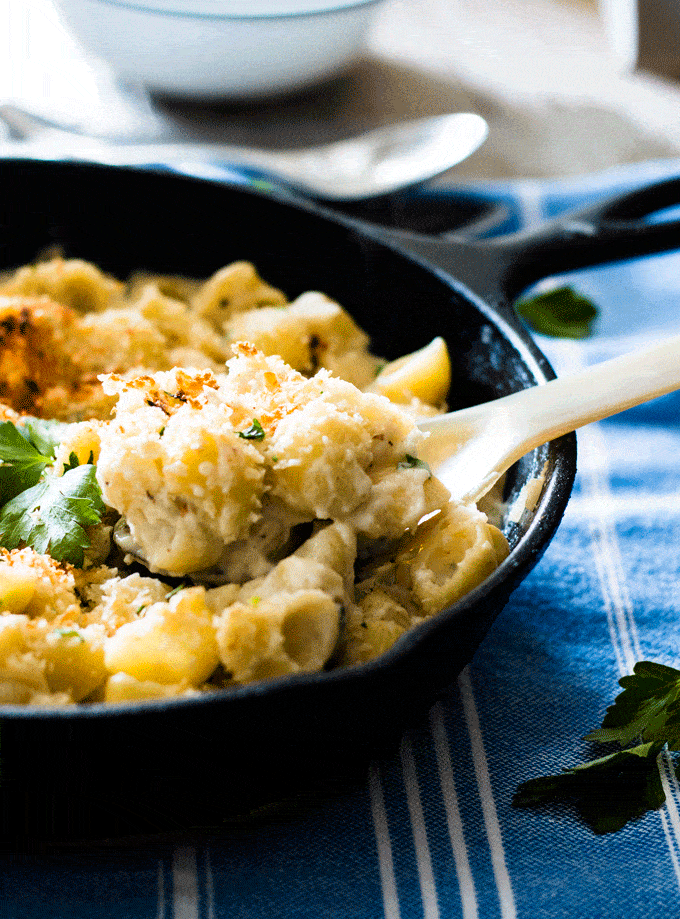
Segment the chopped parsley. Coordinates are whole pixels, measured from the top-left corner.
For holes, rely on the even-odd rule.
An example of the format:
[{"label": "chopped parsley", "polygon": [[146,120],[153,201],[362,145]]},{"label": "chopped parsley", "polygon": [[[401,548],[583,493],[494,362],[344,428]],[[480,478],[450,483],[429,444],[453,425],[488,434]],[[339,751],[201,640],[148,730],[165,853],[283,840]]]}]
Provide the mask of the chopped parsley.
[{"label": "chopped parsley", "polygon": [[186,582],[183,582],[177,586],[173,589],[167,594],[165,599],[167,600],[177,594],[181,591],[185,589],[189,586]]},{"label": "chopped parsley", "polygon": [[433,475],[431,468],[426,462],[410,454],[406,454],[404,459],[397,463],[397,469],[405,469],[422,468],[426,469],[430,477]]},{"label": "chopped parsley", "polygon": [[57,634],[62,638],[77,638],[80,642],[84,642],[85,640],[81,633],[75,629],[62,628],[58,628],[53,631]]},{"label": "chopped parsley", "polygon": [[250,440],[263,440],[265,436],[265,432],[260,423],[257,419],[253,419],[251,426],[243,431],[238,433],[239,437]]}]

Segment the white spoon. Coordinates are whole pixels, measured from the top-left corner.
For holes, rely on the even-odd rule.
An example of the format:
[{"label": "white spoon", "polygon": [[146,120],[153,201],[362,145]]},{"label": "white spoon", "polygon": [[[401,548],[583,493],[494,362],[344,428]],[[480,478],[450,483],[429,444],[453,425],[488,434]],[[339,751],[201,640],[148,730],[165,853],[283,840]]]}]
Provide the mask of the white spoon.
[{"label": "white spoon", "polygon": [[391,193],[434,178],[467,158],[483,143],[488,134],[488,126],[484,119],[474,113],[457,113],[414,120],[381,127],[351,138],[313,147],[288,150],[269,150],[217,143],[176,142],[122,143],[94,138],[61,129],[11,105],[0,105],[0,119],[21,139],[0,142],[0,156],[25,157],[43,159],[78,159],[114,165],[179,164],[203,163],[240,165],[261,170],[318,199],[341,201],[357,201]]},{"label": "white spoon", "polygon": [[487,492],[510,466],[531,450],[590,422],[603,419],[633,406],[680,388],[680,336],[674,336],[643,350],[606,361],[577,373],[476,406],[419,422],[420,429],[431,433],[421,454],[457,500],[474,503]]}]

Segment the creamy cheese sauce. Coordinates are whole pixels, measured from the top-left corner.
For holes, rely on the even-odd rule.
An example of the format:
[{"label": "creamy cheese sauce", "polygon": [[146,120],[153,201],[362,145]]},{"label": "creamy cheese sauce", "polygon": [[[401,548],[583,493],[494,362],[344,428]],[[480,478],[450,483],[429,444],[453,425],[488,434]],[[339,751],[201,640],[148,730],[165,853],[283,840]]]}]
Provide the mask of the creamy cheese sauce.
[{"label": "creamy cheese sauce", "polygon": [[124,284],[82,261],[56,258],[6,274],[0,285],[0,416],[20,426],[25,415],[62,421],[55,461],[42,475],[51,482],[78,464],[92,464],[105,510],[99,523],[86,526],[88,548],[77,566],[25,544],[0,550],[0,703],[55,705],[96,701],[117,702],[202,693],[263,679],[361,663],[387,650],[404,632],[453,603],[486,578],[507,555],[507,541],[478,508],[451,503],[446,489],[417,457],[423,438],[415,418],[441,412],[451,373],[442,339],[388,367],[370,352],[367,336],[341,306],[319,292],[308,292],[291,302],[245,262],[230,264],[205,281],[139,274]]}]

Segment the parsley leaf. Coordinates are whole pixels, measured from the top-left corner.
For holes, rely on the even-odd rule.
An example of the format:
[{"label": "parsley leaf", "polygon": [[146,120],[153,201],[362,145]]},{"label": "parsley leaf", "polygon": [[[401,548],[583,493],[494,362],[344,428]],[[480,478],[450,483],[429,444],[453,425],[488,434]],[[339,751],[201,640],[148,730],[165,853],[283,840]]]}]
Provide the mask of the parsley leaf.
[{"label": "parsley leaf", "polygon": [[639,738],[646,742],[657,741],[667,743],[671,749],[680,749],[680,671],[654,662],[643,661],[635,664],[633,674],[620,678],[619,683],[623,690],[608,709],[601,728],[590,733],[585,739],[600,743],[618,742],[622,746],[627,746]]},{"label": "parsley leaf", "polygon": [[515,306],[518,313],[530,326],[535,331],[552,337],[577,339],[591,336],[593,323],[599,312],[596,306],[588,299],[578,294],[570,286],[565,286],[518,302]]},{"label": "parsley leaf", "polygon": [[42,455],[53,459],[57,448],[64,438],[66,430],[70,427],[69,423],[59,421],[51,419],[42,419],[29,416],[23,416],[18,425],[19,430],[37,449]]},{"label": "parsley leaf", "polygon": [[513,800],[515,806],[526,807],[567,800],[572,802],[585,820],[598,833],[612,832],[646,811],[660,806],[666,801],[656,761],[664,746],[675,751],[680,750],[680,670],[650,661],[642,661],[635,664],[632,674],[623,677],[618,681],[623,690],[608,709],[601,727],[589,733],[584,739],[599,744],[616,744],[620,749],[610,754],[567,770],[559,775],[533,779],[520,785]]},{"label": "parsley leaf", "polygon": [[17,548],[24,543],[42,554],[48,553],[58,561],[65,561],[77,566],[82,566],[84,557],[83,550],[91,545],[85,527],[99,523],[105,510],[100,489],[95,477],[96,471],[94,465],[86,464],[67,470],[62,477],[47,478],[11,499],[0,511],[0,544],[9,549]]},{"label": "parsley leaf", "polygon": [[6,502],[24,490],[36,484],[45,468],[51,461],[51,457],[45,455],[30,442],[12,422],[2,421],[0,425],[0,504]]},{"label": "parsley leaf", "polygon": [[570,803],[596,834],[615,832],[644,813],[662,806],[666,800],[656,760],[663,747],[663,743],[647,743],[625,750],[621,750],[566,770],[561,774],[533,779],[520,785],[511,803],[516,807],[531,807]]},{"label": "parsley leaf", "polygon": [[427,470],[431,478],[433,474],[429,465],[424,461],[410,454],[406,454],[404,460],[397,463],[397,469],[423,468]]},{"label": "parsley leaf", "polygon": [[238,436],[245,439],[256,440],[262,440],[265,436],[265,432],[260,423],[257,419],[253,419],[251,426],[247,429],[238,433]]},{"label": "parsley leaf", "polygon": [[[63,468],[62,475],[69,470],[77,467],[80,465],[78,457],[74,451],[70,452],[68,462],[63,464]],[[89,456],[92,457],[92,451]]]}]

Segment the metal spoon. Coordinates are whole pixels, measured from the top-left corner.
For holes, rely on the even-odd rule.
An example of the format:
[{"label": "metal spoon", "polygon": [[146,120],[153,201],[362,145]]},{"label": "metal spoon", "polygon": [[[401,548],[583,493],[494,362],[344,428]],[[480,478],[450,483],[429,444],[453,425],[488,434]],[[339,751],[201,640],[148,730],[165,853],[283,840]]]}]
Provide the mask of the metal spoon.
[{"label": "metal spoon", "polygon": [[597,421],[680,388],[680,336],[675,336],[641,351],[609,360],[577,373],[476,406],[419,422],[420,429],[431,433],[421,454],[456,499],[465,502],[475,502],[485,494],[511,465],[534,448],[593,421]]},{"label": "metal spoon", "polygon": [[262,171],[315,198],[338,201],[357,201],[391,193],[428,180],[446,171],[472,154],[487,139],[488,127],[483,118],[473,113],[459,113],[425,118],[377,128],[356,137],[314,147],[278,151],[211,143],[180,142],[172,143],[117,143],[84,136],[58,128],[14,106],[0,106],[0,117],[18,140],[0,141],[0,156],[15,156],[43,159],[67,159],[90,160],[113,165],[127,165],[211,163],[236,164]]}]

